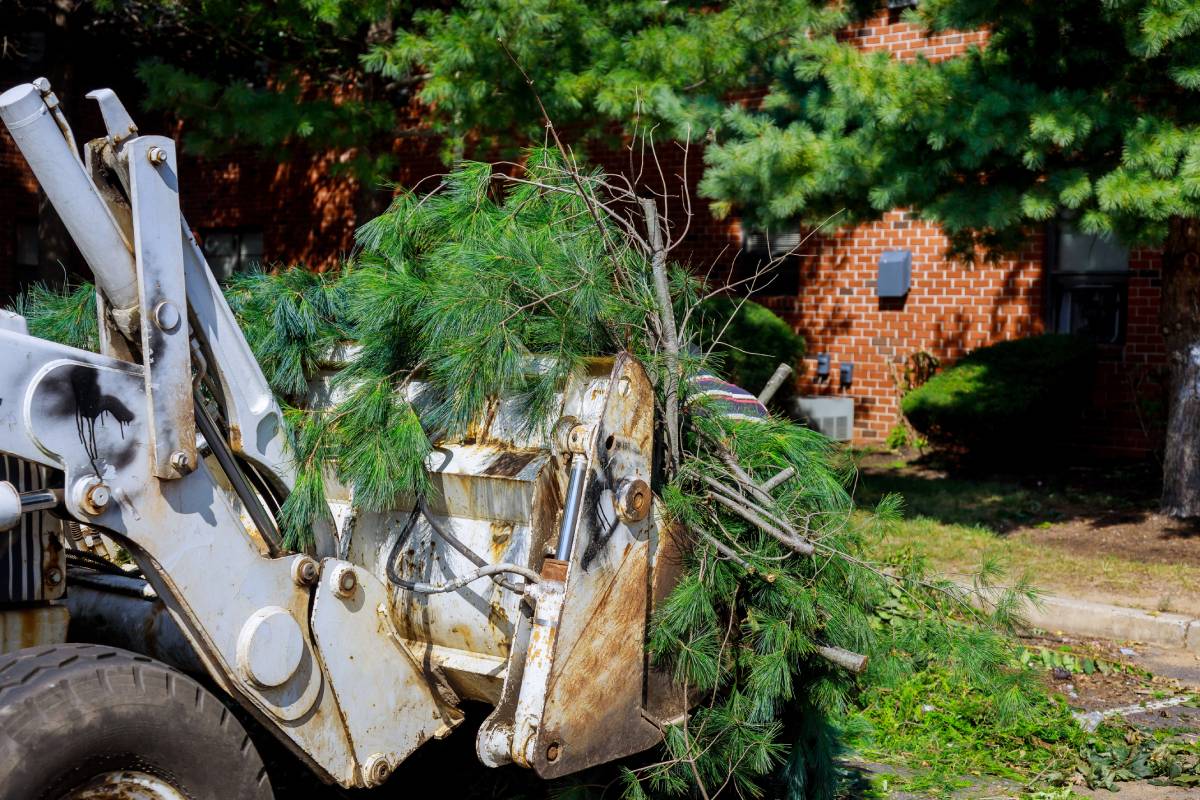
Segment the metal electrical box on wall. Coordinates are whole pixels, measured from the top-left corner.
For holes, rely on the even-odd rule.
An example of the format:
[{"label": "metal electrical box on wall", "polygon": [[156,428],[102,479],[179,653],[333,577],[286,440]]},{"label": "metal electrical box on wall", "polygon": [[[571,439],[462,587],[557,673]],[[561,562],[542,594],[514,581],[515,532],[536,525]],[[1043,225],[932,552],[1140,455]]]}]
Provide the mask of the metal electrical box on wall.
[{"label": "metal electrical box on wall", "polygon": [[906,296],[910,289],[912,256],[910,250],[901,250],[885,251],[880,257],[878,264],[878,270],[876,288],[877,297],[884,298],[897,298]]}]

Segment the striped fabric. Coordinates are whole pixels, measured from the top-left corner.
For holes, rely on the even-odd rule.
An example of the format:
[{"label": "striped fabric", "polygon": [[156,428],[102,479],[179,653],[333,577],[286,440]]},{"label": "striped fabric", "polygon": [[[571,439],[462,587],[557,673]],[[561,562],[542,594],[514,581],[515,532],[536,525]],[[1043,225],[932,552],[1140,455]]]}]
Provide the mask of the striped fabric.
[{"label": "striped fabric", "polygon": [[[38,601],[44,599],[42,572],[44,541],[45,535],[57,530],[58,521],[44,512],[24,514],[18,526],[8,532],[0,532],[0,604]],[[44,488],[45,484],[41,466],[3,454],[0,458],[0,480],[6,480],[22,491]]]},{"label": "striped fabric", "polygon": [[722,380],[713,374],[702,372],[689,379],[690,391],[686,401],[692,413],[722,415],[733,419],[750,420],[765,420],[769,416],[765,406],[759,402],[756,396],[733,384]]}]

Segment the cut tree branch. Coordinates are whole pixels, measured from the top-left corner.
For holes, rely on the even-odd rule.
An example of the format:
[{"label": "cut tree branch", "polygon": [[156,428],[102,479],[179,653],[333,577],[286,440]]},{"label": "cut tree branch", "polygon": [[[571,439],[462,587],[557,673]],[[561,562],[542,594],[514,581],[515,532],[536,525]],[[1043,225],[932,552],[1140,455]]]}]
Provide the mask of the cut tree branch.
[{"label": "cut tree branch", "polygon": [[772,536],[785,545],[800,554],[809,556],[813,555],[815,549],[813,545],[805,540],[793,537],[777,528],[759,516],[746,506],[722,494],[715,492],[708,492],[706,496],[724,506],[746,521]]},{"label": "cut tree branch", "polygon": [[828,661],[854,674],[861,674],[866,668],[868,660],[867,656],[836,647],[828,646],[818,646],[815,652]]},{"label": "cut tree branch", "polygon": [[667,440],[672,466],[672,474],[678,471],[681,461],[678,390],[681,377],[679,361],[679,341],[666,266],[666,252],[656,202],[653,198],[640,198],[639,202],[643,210],[648,238],[652,248],[651,263],[655,294],[660,320],[667,372],[667,384],[664,388],[665,404],[665,422],[667,429]]}]

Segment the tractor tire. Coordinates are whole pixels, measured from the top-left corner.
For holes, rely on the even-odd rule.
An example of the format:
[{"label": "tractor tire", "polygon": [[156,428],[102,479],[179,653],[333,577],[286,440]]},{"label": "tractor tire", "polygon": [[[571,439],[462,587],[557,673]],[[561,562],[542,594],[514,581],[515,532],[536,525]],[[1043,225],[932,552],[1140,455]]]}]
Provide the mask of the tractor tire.
[{"label": "tractor tire", "polygon": [[65,644],[30,648],[0,656],[0,800],[86,800],[121,797],[161,800],[271,800],[273,794],[265,767],[245,730],[220,700],[186,675],[147,657],[113,647],[89,644]]}]

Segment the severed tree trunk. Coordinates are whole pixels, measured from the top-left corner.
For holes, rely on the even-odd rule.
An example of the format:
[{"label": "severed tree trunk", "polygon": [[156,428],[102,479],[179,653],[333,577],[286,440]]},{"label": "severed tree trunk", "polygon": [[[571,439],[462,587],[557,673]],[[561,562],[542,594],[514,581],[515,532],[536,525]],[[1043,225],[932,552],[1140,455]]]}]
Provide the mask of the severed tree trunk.
[{"label": "severed tree trunk", "polygon": [[1162,512],[1173,517],[1200,517],[1200,219],[1172,218],[1163,260],[1163,278],[1161,315],[1169,368],[1169,411],[1166,435],[1162,503]]}]

